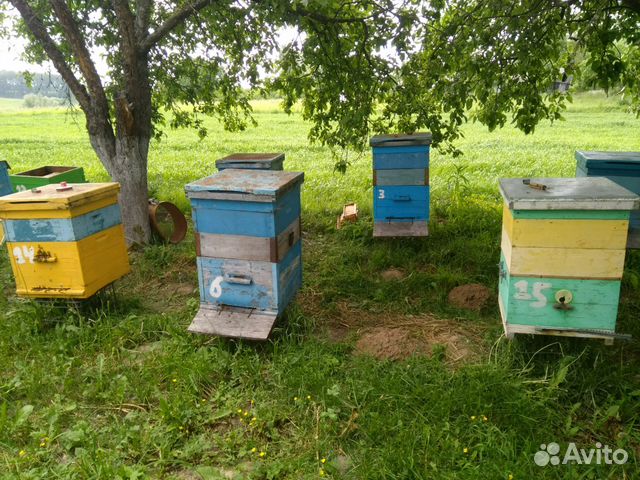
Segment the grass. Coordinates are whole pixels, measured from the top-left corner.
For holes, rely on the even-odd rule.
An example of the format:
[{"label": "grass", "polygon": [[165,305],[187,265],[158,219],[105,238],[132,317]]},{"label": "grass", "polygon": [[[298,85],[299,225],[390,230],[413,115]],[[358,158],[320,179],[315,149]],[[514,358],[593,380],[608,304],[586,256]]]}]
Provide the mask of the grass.
[{"label": "grass", "polygon": [[[131,255],[134,272],[117,285],[117,303],[108,298],[83,312],[22,301],[12,296],[13,283],[6,253],[0,254],[0,404],[0,478],[309,479],[313,478],[380,479],[636,478],[640,451],[640,349],[636,340],[605,348],[600,342],[543,337],[503,340],[496,300],[501,217],[497,178],[508,176],[573,176],[575,169],[574,150],[640,150],[639,124],[615,98],[592,93],[578,95],[561,123],[540,125],[530,137],[509,128],[490,133],[475,123],[465,126],[461,160],[432,154],[432,232],[429,238],[408,240],[372,240],[370,155],[354,158],[346,175],[334,173],[329,151],[307,143],[307,127],[299,117],[281,114],[275,101],[256,102],[257,129],[228,134],[211,120],[209,137],[200,142],[193,131],[171,132],[150,150],[151,194],[188,210],[183,184],[213,172],[215,159],[236,151],[284,151],[286,169],[306,171],[303,195],[305,286],[266,344],[194,336],[185,331],[198,307],[193,237],[178,247],[157,245]],[[0,153],[17,172],[45,164],[82,166],[91,181],[108,179],[89,146],[82,121],[63,110],[23,110],[0,101]],[[437,348],[432,356],[412,356],[402,361],[382,361],[352,353],[361,330],[373,318],[388,324],[417,321],[426,314],[450,322],[468,334],[480,356],[454,365],[447,361],[446,347]],[[627,465],[536,466],[532,459],[541,444],[553,441],[591,449],[598,442],[629,451]],[[640,338],[640,254],[632,251],[627,260],[618,329]],[[457,309],[446,301],[451,287],[471,282],[487,285],[495,295],[489,305],[478,313]],[[361,221],[336,232],[334,223],[343,203],[358,201]],[[403,280],[383,281],[380,274],[391,266],[408,273]],[[342,322],[350,325],[342,341],[332,341],[332,330]]]}]

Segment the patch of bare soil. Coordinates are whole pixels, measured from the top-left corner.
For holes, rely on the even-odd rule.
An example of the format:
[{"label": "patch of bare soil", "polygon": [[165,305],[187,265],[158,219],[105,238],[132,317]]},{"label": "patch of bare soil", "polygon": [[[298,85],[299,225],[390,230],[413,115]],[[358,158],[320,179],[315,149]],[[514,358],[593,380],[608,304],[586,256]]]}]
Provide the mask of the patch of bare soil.
[{"label": "patch of bare soil", "polygon": [[381,276],[383,280],[388,281],[396,280],[400,280],[404,279],[406,275],[405,272],[399,269],[395,268],[389,268],[381,273]]},{"label": "patch of bare soil", "polygon": [[403,315],[391,312],[372,312],[363,310],[346,302],[340,303],[330,310],[323,306],[320,294],[308,292],[299,295],[297,300],[307,315],[315,317],[324,334],[332,341],[341,342],[356,338],[354,353],[373,356],[382,359],[400,360],[415,355],[429,356],[443,346],[446,364],[453,365],[476,362],[480,359],[482,352],[480,339],[485,329],[482,325],[448,319],[441,319],[428,314],[416,316]]},{"label": "patch of bare soil", "polygon": [[458,286],[451,290],[448,296],[449,303],[456,307],[466,309],[477,311],[481,310],[484,307],[491,296],[491,291],[485,286],[481,284],[467,284]]}]

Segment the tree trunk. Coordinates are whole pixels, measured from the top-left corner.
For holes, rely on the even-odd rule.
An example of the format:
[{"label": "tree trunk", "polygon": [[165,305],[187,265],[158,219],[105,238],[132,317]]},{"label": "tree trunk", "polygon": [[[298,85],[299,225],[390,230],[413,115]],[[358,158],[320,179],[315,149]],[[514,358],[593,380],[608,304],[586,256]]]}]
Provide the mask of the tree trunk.
[{"label": "tree trunk", "polygon": [[148,207],[147,153],[150,139],[142,137],[127,136],[116,139],[116,149],[115,156],[111,156],[107,150],[95,147],[101,144],[100,140],[92,137],[91,142],[113,181],[118,182],[121,188],[119,198],[126,240],[128,245],[148,243],[151,234]]}]

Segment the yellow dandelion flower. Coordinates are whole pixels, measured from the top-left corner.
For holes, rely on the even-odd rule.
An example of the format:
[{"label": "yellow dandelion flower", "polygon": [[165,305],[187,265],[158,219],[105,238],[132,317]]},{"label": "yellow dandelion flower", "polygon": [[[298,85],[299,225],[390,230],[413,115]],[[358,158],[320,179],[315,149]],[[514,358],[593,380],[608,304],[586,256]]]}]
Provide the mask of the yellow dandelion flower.
[{"label": "yellow dandelion flower", "polygon": [[488,420],[488,418],[484,415],[483,414],[482,418],[484,422],[487,422]]},{"label": "yellow dandelion flower", "polygon": [[326,458],[322,458],[321,461],[322,464],[326,463]]},{"label": "yellow dandelion flower", "polygon": [[179,429],[182,430],[185,428],[182,426],[180,426]]},{"label": "yellow dandelion flower", "polygon": [[476,417],[477,416],[473,415],[469,418],[473,421],[475,421]]},{"label": "yellow dandelion flower", "polygon": [[307,397],[307,400],[311,400],[312,398],[309,394]]},{"label": "yellow dandelion flower", "polygon": [[319,472],[319,474],[321,477],[325,475],[325,471],[322,469],[320,469]]},{"label": "yellow dandelion flower", "polygon": [[172,380],[173,383],[176,383],[177,381],[176,377],[175,379],[174,377]]},{"label": "yellow dandelion flower", "polygon": [[251,450],[252,453],[255,453],[257,450],[256,446],[255,448],[254,446]]},{"label": "yellow dandelion flower", "polygon": [[260,457],[265,457],[266,455],[267,454],[263,451],[262,450],[259,454]]},{"label": "yellow dandelion flower", "polygon": [[24,450],[20,450],[19,452],[19,456],[22,457],[26,455],[26,451]]},{"label": "yellow dandelion flower", "polygon": [[40,445],[40,447],[45,447],[46,445],[46,443],[45,442],[41,442]]},{"label": "yellow dandelion flower", "polygon": [[202,403],[206,403],[208,401],[206,399],[202,399],[201,401]]},{"label": "yellow dandelion flower", "polygon": [[294,396],[293,399],[294,401],[298,401],[298,397],[296,396]]},{"label": "yellow dandelion flower", "polygon": [[514,478],[512,474],[509,474],[508,479],[509,480],[513,480],[513,478]]},{"label": "yellow dandelion flower", "polygon": [[255,401],[253,400],[251,400],[250,404],[251,402],[251,405],[254,405]]},{"label": "yellow dandelion flower", "polygon": [[243,413],[242,412],[242,409],[238,409],[237,412],[239,414]]},{"label": "yellow dandelion flower", "polygon": [[463,451],[465,454],[468,453],[468,449],[466,446],[463,450]]},{"label": "yellow dandelion flower", "polygon": [[243,416],[245,416],[245,417],[249,415],[249,412],[248,411],[244,411]]}]

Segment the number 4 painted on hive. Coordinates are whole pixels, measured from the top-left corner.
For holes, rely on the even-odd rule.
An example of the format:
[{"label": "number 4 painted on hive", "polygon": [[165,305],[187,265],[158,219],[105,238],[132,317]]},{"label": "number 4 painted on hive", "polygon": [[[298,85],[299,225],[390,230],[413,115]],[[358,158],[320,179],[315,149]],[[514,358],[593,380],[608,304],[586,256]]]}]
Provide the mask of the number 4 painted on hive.
[{"label": "number 4 painted on hive", "polygon": [[13,254],[15,258],[18,265],[22,265],[27,263],[27,259],[32,264],[34,263],[35,255],[35,251],[34,247],[23,246],[22,249],[17,245],[13,250]]}]

